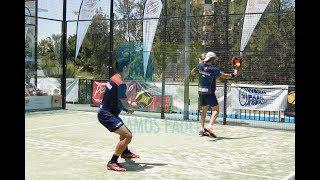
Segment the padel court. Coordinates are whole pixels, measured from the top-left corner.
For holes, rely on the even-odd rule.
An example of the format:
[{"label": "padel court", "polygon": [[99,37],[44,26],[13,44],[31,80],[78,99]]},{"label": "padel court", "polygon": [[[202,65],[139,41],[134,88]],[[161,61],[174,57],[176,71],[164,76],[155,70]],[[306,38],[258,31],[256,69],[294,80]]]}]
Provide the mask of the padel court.
[{"label": "padel court", "polygon": [[64,110],[54,110],[56,111],[32,112],[26,114],[25,125],[25,155],[26,179],[34,180],[41,179],[102,179],[212,179],[281,179],[295,171],[295,132],[281,130],[225,125],[216,124],[214,129],[219,138],[202,137],[198,136],[199,122],[191,121],[166,120],[131,116],[124,115],[120,116],[133,134],[133,138],[128,148],[139,154],[141,158],[129,160],[119,158],[119,162],[129,170],[125,172],[107,171],[106,164],[110,158],[119,139],[118,135],[111,133],[98,122],[96,112],[91,112]]}]

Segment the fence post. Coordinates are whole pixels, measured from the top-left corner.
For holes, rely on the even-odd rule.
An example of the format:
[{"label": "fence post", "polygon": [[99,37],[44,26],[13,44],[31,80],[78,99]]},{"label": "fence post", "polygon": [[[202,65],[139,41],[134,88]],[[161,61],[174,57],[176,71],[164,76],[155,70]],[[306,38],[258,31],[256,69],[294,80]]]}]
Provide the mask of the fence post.
[{"label": "fence post", "polygon": [[[225,0],[226,4],[226,20],[225,24],[226,24],[225,30],[226,32],[225,36],[226,36],[225,42],[226,46],[226,54],[227,60],[228,62],[229,54],[229,46],[228,42],[229,36],[228,30],[229,31],[228,25],[229,27],[229,0]],[[227,113],[227,80],[225,80],[224,83],[224,103],[223,114],[224,112],[223,117],[223,125],[227,124],[226,123]],[[228,67],[227,64],[226,67]]]},{"label": "fence post", "polygon": [[163,36],[165,45],[164,48],[165,48],[164,51],[165,52],[164,57],[162,60],[162,76],[161,78],[162,82],[161,91],[161,119],[165,119],[164,111],[165,111],[165,78],[165,61],[167,56],[166,55],[167,37],[167,3],[166,1],[168,0],[163,0],[164,6],[164,31]]},{"label": "fence post", "polygon": [[227,80],[225,80],[224,83],[224,99],[223,114],[223,125],[227,124],[226,123],[227,113]]},{"label": "fence post", "polygon": [[108,72],[109,74],[108,75],[110,79],[113,71],[114,66],[113,65],[113,44],[114,38],[113,40],[114,24],[114,10],[113,3],[114,5],[114,0],[111,0],[110,5],[110,26],[109,43],[109,55],[108,68]]},{"label": "fence post", "polygon": [[185,36],[184,59],[184,100],[184,114],[183,119],[185,120],[189,120],[189,107],[190,103],[189,94],[189,55],[189,46],[190,28],[190,0],[186,0],[185,3],[185,9],[186,7],[185,16]]},{"label": "fence post", "polygon": [[67,49],[66,45],[67,41],[67,23],[66,19],[67,3],[66,1],[68,0],[64,0],[63,3],[63,13],[62,30],[62,37],[61,41],[62,45],[61,49],[62,51],[62,69],[61,86],[62,104],[62,109],[66,109],[66,69]]},{"label": "fence post", "polygon": [[37,86],[38,81],[37,78],[38,62],[38,0],[36,0],[35,3],[35,35],[34,39],[35,37],[34,52],[35,63],[34,67],[35,69],[34,82],[36,88]]}]

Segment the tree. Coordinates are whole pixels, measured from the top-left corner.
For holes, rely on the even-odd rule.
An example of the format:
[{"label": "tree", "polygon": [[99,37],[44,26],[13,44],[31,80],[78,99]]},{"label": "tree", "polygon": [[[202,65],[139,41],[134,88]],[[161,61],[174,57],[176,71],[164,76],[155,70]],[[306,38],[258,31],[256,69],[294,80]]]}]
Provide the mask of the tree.
[{"label": "tree", "polygon": [[42,39],[38,44],[38,54],[43,60],[47,60],[51,59],[54,55],[53,45],[52,41],[50,37],[45,38],[47,39]]},{"label": "tree", "polygon": [[75,62],[75,53],[76,39],[76,35],[74,34],[75,35],[70,35],[67,40],[67,61],[73,62],[77,65],[78,64],[76,60]]}]

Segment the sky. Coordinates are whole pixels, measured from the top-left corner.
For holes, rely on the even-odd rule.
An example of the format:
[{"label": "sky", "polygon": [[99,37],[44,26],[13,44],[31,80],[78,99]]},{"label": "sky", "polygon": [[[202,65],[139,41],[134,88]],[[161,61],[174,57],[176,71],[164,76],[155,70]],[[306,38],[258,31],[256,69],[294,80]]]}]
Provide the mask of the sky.
[{"label": "sky", "polygon": [[[37,12],[39,17],[55,19],[62,20],[62,18],[63,0],[39,0],[38,4],[38,8],[45,10],[43,11]],[[53,34],[61,34],[61,29],[62,23],[58,21],[47,20],[38,18],[38,38],[39,42],[40,40],[52,35]],[[79,11],[80,5],[82,0],[68,0],[67,3],[67,20],[77,20],[77,14],[74,13]],[[76,33],[76,22],[68,22],[67,25],[67,36],[71,35]],[[102,0],[101,7],[104,13],[109,11],[109,6],[108,2]]]},{"label": "sky", "polygon": [[[38,8],[41,9],[38,13],[38,16],[41,17],[55,19],[62,20],[62,18],[63,0],[38,0]],[[61,22],[41,19],[39,17],[38,22],[38,40],[44,39],[49,36],[53,34],[61,34]],[[67,0],[67,20],[76,20],[78,16],[74,13],[79,11],[80,5],[82,0]],[[69,22],[67,25],[67,36],[71,35],[76,34],[76,22]],[[109,14],[109,5],[110,1],[105,0],[101,0],[101,2],[100,6],[104,12]],[[289,0],[294,4],[295,0]]]}]

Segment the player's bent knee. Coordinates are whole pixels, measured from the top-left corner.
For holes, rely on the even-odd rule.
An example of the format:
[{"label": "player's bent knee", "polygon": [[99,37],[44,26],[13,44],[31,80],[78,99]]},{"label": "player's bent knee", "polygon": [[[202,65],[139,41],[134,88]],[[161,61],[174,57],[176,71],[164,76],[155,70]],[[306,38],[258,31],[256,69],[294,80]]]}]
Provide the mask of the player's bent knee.
[{"label": "player's bent knee", "polygon": [[215,105],[217,106],[213,106],[212,109],[214,111],[220,112],[219,111],[219,105]]},{"label": "player's bent knee", "polygon": [[133,137],[132,134],[133,133],[126,133],[126,139],[131,141],[132,137]]}]

